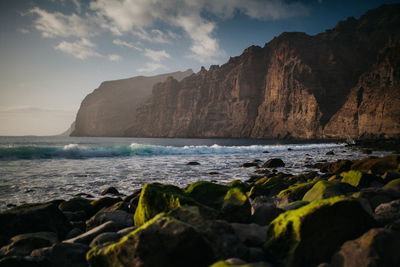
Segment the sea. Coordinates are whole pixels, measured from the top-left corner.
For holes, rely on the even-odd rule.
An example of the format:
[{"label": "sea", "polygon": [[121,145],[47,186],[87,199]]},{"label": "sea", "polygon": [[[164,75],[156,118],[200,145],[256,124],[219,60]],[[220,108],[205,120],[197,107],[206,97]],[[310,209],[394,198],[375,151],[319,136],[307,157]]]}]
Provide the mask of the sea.
[{"label": "sea", "polygon": [[[20,204],[42,202],[57,199],[68,199],[82,195],[99,199],[103,190],[111,186],[115,187],[121,193],[127,195],[149,183],[156,182],[184,187],[198,180],[212,181],[223,184],[237,179],[244,181],[255,174],[256,167],[244,168],[240,167],[241,163],[257,160],[264,162],[272,158],[280,158],[286,163],[285,167],[277,168],[277,171],[294,174],[318,170],[304,167],[318,162],[331,161],[339,159],[358,159],[366,156],[358,148],[348,147],[343,142],[276,140],[226,139],[189,139],[167,138],[105,138],[83,137],[42,137],[31,136],[27,137],[0,137],[0,211]],[[382,156],[391,152],[373,152],[373,156]],[[200,163],[198,165],[187,165],[192,161]],[[327,155],[327,151],[333,151],[335,155]]]}]

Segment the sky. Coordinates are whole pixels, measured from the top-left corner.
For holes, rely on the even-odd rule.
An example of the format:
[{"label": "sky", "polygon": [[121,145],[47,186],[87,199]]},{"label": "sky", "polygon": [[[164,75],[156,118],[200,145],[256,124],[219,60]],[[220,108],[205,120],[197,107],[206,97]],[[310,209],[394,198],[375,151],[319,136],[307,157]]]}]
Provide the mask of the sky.
[{"label": "sky", "polygon": [[74,120],[82,100],[105,80],[114,80],[141,75],[148,76],[190,69],[197,73],[203,65],[208,69],[210,65],[222,65],[232,56],[239,56],[244,49],[252,45],[263,46],[269,41],[283,32],[298,31],[313,35],[334,27],[338,21],[343,20],[350,16],[357,18],[370,9],[389,3],[399,3],[400,1],[372,0],[345,1],[335,0],[216,0],[0,0],[0,136],[21,135],[51,135],[63,133]]}]

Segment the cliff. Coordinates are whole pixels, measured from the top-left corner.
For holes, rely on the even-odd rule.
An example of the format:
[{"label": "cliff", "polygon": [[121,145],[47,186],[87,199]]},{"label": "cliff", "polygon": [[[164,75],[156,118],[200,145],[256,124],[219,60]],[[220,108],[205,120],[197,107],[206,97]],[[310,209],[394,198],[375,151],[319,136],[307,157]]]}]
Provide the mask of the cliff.
[{"label": "cliff", "polygon": [[382,6],[368,12],[359,19],[350,18],[337,24],[335,28],[314,36],[301,33],[283,33],[261,48],[256,46],[249,47],[240,56],[232,58],[223,66],[211,66],[208,71],[203,68],[196,74],[179,81],[172,78],[155,85],[149,98],[130,117],[130,126],[125,132],[125,136],[168,137],[217,137],[260,138],[379,138],[400,137],[400,101],[399,72],[400,30],[400,4]]},{"label": "cliff", "polygon": [[83,101],[77,114],[74,129],[71,136],[122,136],[127,127],[131,124],[132,118],[134,118],[136,113],[136,109],[150,96],[153,85],[162,82],[168,77],[173,77],[179,81],[185,77],[192,74],[192,70],[188,70],[184,72],[176,72],[150,77],[139,76],[127,79],[103,82],[100,87],[94,90],[91,94],[87,95]]}]

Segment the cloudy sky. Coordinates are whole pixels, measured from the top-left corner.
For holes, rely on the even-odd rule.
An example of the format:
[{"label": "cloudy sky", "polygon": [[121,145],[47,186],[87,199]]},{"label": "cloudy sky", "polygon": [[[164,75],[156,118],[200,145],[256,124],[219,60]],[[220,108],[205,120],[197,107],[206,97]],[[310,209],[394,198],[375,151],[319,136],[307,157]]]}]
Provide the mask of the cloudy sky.
[{"label": "cloudy sky", "polygon": [[348,1],[326,0],[154,0],[0,0],[0,135],[48,135],[60,133],[67,129],[72,122],[83,98],[105,80],[112,80],[140,75],[146,76],[192,68],[196,73],[202,65],[207,68],[212,64],[223,64],[232,56],[240,55],[245,48],[251,45],[263,45],[274,37],[285,31],[301,31],[312,35],[334,27],[338,21],[353,16],[357,18],[366,11],[386,3],[392,3],[400,1],[370,0]]}]

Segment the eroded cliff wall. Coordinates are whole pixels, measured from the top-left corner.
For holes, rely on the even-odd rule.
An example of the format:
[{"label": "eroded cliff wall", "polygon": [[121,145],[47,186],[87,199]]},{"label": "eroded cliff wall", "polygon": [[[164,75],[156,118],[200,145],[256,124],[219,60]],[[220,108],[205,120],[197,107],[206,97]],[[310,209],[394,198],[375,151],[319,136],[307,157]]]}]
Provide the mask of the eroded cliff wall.
[{"label": "eroded cliff wall", "polygon": [[223,66],[212,66],[207,72],[204,68],[198,73],[179,81],[171,79],[154,86],[152,93],[148,100],[136,110],[136,115],[131,117],[130,126],[125,132],[125,136],[171,137],[214,137],[267,138],[329,138],[400,137],[399,57],[400,4],[386,5],[368,12],[358,20],[351,18],[339,23],[335,28],[314,36],[310,36],[303,33],[284,33],[267,44],[263,47],[252,46],[245,50],[242,55],[232,58]]}]

